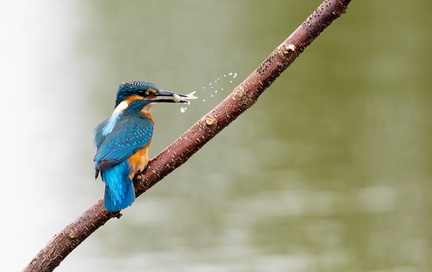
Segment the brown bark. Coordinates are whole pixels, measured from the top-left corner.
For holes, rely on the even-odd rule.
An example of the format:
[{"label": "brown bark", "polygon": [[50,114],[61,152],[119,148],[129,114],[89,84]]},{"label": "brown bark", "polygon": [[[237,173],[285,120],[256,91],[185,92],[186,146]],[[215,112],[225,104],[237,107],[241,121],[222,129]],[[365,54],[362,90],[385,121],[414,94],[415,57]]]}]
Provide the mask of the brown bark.
[{"label": "brown bark", "polygon": [[[217,106],[198,121],[187,131],[152,160],[142,175],[136,175],[134,180],[135,184],[136,196],[140,195],[185,162],[206,143],[238,117],[242,113],[254,104],[258,98],[274,81],[324,29],[345,12],[351,0],[325,0],[287,39],[272,52],[254,72],[232,91],[230,95]],[[34,258],[23,271],[53,271],[66,256],[96,230],[110,219],[115,217],[120,218],[120,212],[109,212],[104,209],[101,199],[52,238],[48,243]]]}]

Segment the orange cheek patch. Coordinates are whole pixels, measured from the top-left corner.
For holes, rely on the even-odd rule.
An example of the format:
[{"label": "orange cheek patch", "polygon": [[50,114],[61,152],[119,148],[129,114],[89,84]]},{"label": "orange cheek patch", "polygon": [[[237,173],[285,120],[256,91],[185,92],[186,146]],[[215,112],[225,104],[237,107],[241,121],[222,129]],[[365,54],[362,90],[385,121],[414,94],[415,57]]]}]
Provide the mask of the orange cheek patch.
[{"label": "orange cheek patch", "polygon": [[129,104],[134,101],[137,100],[143,100],[143,99],[142,97],[137,95],[132,95],[134,96],[131,96],[124,100],[125,101]]}]

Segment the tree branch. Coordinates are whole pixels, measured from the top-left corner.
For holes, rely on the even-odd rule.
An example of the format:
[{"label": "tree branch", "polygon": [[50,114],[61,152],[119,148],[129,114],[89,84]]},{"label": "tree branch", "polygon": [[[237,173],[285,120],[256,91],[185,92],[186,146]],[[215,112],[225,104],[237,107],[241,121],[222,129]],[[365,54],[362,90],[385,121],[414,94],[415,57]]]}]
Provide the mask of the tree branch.
[{"label": "tree branch", "polygon": [[[199,120],[187,131],[153,159],[149,163],[142,175],[136,175],[134,181],[137,196],[141,195],[163,178],[185,162],[196,152],[216,135],[256,102],[258,98],[274,81],[325,28],[346,11],[351,0],[325,0],[285,41],[274,50],[252,74],[233,90],[231,94],[216,107]],[[66,256],[96,230],[103,225],[110,219],[115,217],[120,218],[120,212],[109,212],[104,209],[101,199],[75,220],[54,236],[45,247],[35,257],[23,271],[53,271]]]}]

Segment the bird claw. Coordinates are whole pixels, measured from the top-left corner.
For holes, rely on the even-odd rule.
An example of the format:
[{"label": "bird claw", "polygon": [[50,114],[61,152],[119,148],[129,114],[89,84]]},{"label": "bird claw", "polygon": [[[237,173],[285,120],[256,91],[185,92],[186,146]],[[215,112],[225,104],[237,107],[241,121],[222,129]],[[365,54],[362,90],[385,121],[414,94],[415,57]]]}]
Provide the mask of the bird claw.
[{"label": "bird claw", "polygon": [[133,180],[136,181],[140,182],[141,181],[143,180],[143,173],[141,171],[137,171],[134,176]]}]

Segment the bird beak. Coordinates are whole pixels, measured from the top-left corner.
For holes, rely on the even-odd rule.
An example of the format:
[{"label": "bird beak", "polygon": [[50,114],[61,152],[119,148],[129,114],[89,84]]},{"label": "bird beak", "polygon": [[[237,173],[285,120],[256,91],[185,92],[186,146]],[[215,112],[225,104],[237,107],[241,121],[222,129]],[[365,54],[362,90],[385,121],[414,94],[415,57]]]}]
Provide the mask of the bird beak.
[{"label": "bird beak", "polygon": [[178,93],[163,90],[159,90],[158,92],[153,95],[146,97],[146,101],[147,99],[153,103],[159,102],[176,103],[187,103],[188,105],[190,99],[195,99],[198,97],[194,96],[195,91],[186,95]]}]

